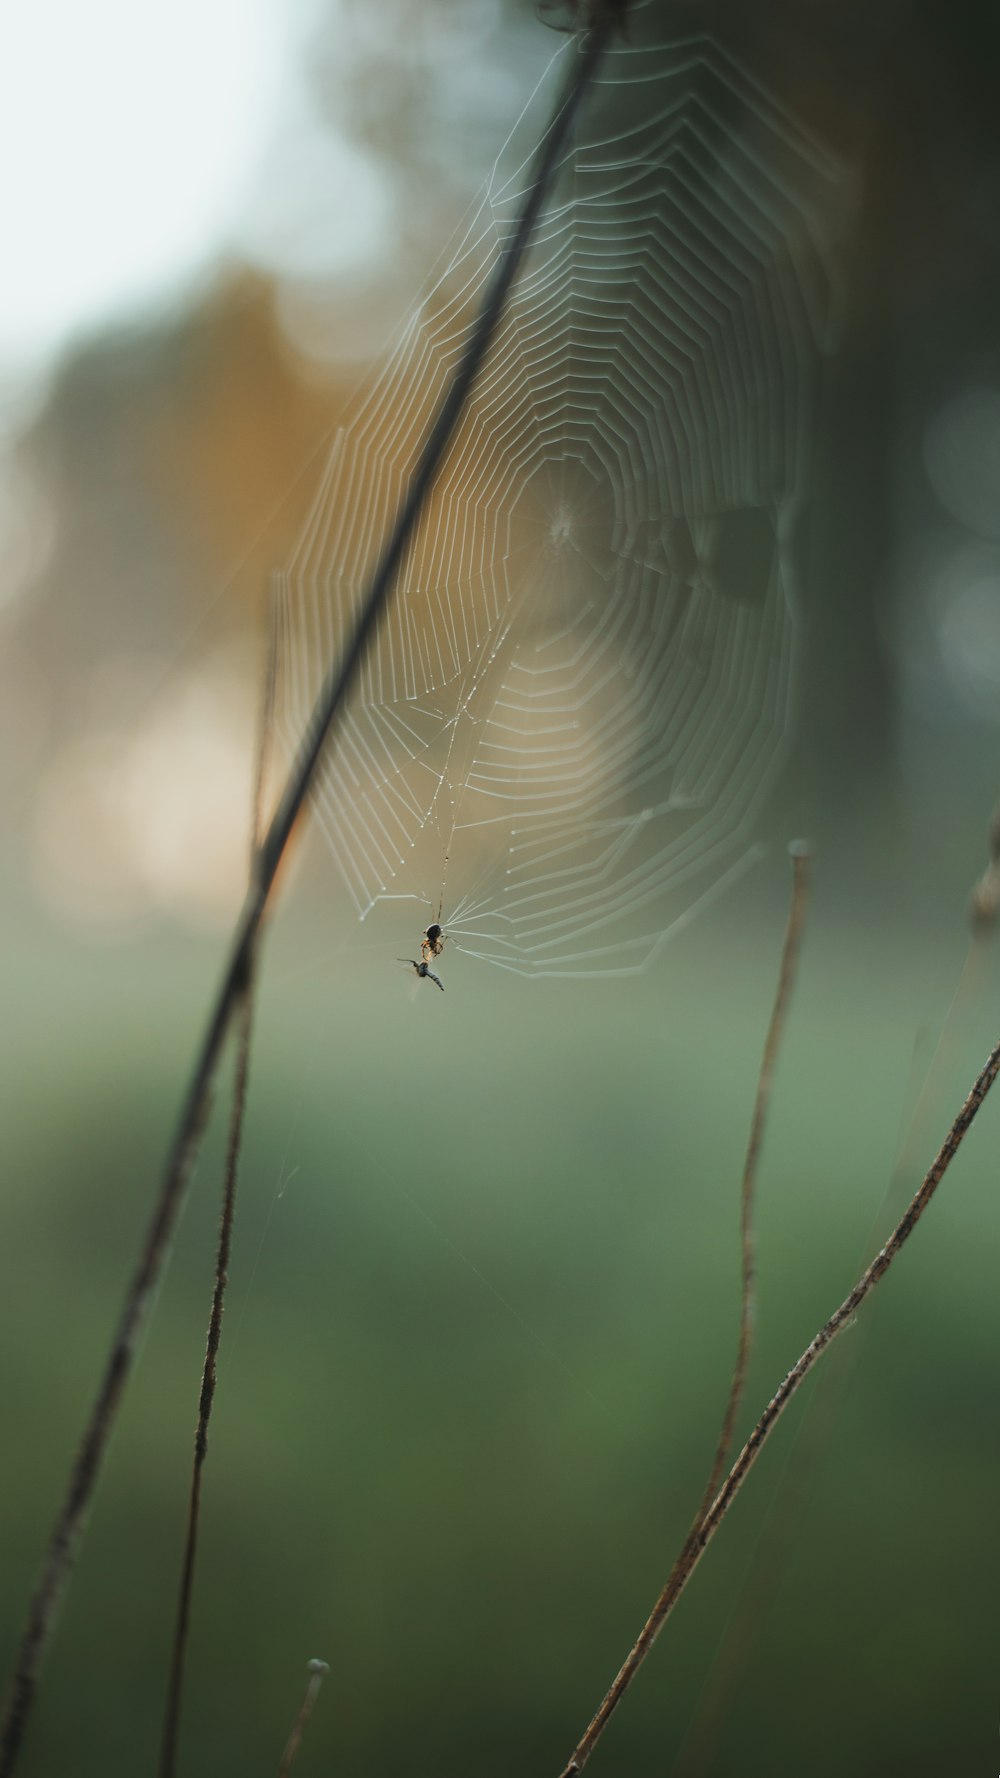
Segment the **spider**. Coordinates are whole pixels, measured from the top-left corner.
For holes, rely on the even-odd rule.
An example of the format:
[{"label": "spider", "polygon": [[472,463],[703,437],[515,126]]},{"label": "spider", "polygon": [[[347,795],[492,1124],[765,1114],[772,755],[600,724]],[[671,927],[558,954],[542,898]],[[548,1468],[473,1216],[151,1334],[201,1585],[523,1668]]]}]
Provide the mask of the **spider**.
[{"label": "spider", "polygon": [[429,978],[444,992],[444,984],[428,965],[442,953],[446,936],[440,922],[441,903],[439,903],[437,918],[429,924],[422,935],[420,947],[421,960],[399,958],[398,961],[409,963],[414,969],[419,978]]},{"label": "spider", "polygon": [[430,924],[423,934],[421,944],[421,959],[426,963],[441,954],[446,936],[439,922],[435,921]]},{"label": "spider", "polygon": [[[396,959],[411,965],[414,969],[418,978],[428,978],[437,985],[444,992],[444,985],[438,976],[430,970],[426,955],[419,963],[413,959]],[[422,946],[422,952],[426,946]],[[432,950],[431,955],[435,954]]]}]

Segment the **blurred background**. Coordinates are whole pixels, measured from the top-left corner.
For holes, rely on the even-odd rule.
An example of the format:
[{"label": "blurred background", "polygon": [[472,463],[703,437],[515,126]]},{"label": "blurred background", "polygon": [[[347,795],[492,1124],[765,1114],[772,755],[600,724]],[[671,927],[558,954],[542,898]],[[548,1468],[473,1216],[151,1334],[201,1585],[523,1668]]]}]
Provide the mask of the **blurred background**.
[{"label": "blurred background", "polygon": [[[311,1656],[332,1664],[300,1758],[300,1772],[558,1772],[660,1587],[705,1480],[736,1344],[739,1173],[786,912],[786,840],[805,832],[818,852],[805,955],[760,1178],[758,1339],[743,1416],[745,1431],[923,1171],[996,1032],[997,966],[985,942],[968,963],[967,905],[1000,784],[1000,155],[994,89],[1000,26],[987,5],[797,5],[660,7],[665,32],[709,31],[843,161],[847,194],[837,247],[837,332],[823,374],[799,550],[803,629],[799,725],[787,774],[767,813],[765,860],[636,980],[530,982],[457,958],[444,1000],[411,986],[361,934],[326,847],[304,837],[281,889],[261,984],[241,1197],[205,1501],[182,1770],[275,1771]],[[8,9],[0,21],[3,277],[0,281],[0,780],[4,808],[2,1348],[4,1354],[3,1649],[12,1648],[140,1236],[243,881],[252,747],[270,573],[288,557],[334,429],[397,333],[559,41],[530,5],[508,0],[221,0],[162,11],[101,1]],[[844,1342],[834,1375],[790,1412],[594,1760],[595,1774],[971,1771],[993,1746],[996,1445],[996,1106],[990,1104],[910,1247]],[[154,1767],[217,1221],[221,1135],[210,1134],[68,1597],[22,1765],[30,1778]]]}]

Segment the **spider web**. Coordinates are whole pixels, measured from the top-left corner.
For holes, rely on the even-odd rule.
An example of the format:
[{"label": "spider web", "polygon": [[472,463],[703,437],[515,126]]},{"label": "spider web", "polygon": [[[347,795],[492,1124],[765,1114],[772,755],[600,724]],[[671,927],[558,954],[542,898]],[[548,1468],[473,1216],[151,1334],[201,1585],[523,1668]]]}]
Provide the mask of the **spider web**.
[{"label": "spider web", "polygon": [[[811,372],[828,323],[829,289],[819,219],[829,214],[838,176],[828,156],[711,40],[647,41],[653,9],[638,8],[591,95],[498,335],[447,459],[353,701],[316,783],[313,806],[360,918],[387,897],[412,897],[443,918],[451,947],[526,974],[599,974],[643,969],[671,933],[741,866],[792,726],[795,638],[791,534],[803,480]],[[337,434],[309,515],[277,590],[282,729],[294,748],[400,503],[427,427],[470,334],[476,305],[519,211],[535,145],[570,41],[553,59],[446,265],[347,426]]]}]

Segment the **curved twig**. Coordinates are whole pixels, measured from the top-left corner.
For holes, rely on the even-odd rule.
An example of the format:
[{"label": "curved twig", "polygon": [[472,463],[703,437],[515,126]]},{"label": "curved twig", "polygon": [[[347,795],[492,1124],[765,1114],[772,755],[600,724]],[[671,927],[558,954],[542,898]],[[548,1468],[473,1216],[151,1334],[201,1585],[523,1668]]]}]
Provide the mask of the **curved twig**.
[{"label": "curved twig", "polygon": [[[824,1371],[801,1418],[764,1515],[760,1539],[741,1585],[737,1602],[687,1725],[671,1778],[689,1778],[708,1769],[735,1674],[745,1664],[755,1627],[764,1621],[768,1600],[774,1598],[795,1539],[797,1522],[815,1484],[825,1442],[829,1440],[871,1329],[871,1316],[849,1345],[840,1347]],[[863,1266],[875,1247],[875,1234],[886,1210],[895,1215],[902,1187],[915,1170],[913,1160],[918,1144],[922,1145],[933,1088],[947,1072],[961,1020],[981,980],[1000,905],[1000,806],[994,810],[986,833],[990,859],[969,900],[970,939],[965,959],[922,1083],[901,1133],[900,1146],[884,1195],[858,1260]]]},{"label": "curved twig", "polygon": [[324,1679],[329,1674],[329,1664],[315,1658],[308,1663],[307,1671],[309,1675],[306,1688],[283,1754],[278,1778],[289,1778],[298,1752],[304,1730]]},{"label": "curved twig", "polygon": [[[240,1156],[246,1108],[255,993],[256,951],[250,957],[246,989],[240,1001],[234,1083],[223,1182],[223,1193],[213,1288],[197,1414],[183,1558],[171,1650],[160,1757],[160,1778],[172,1778],[175,1771],[200,1518],[202,1474],[208,1447],[208,1437],[217,1379],[217,1367],[237,1196]],[[266,657],[259,711],[250,815],[249,878],[253,880],[263,827],[263,796],[270,749],[276,679],[276,649],[273,636]]]},{"label": "curved twig", "polygon": [[760,1067],[741,1184],[741,1227],[742,1273],[741,1315],[737,1355],[712,1467],[692,1528],[700,1524],[714,1499],[721,1482],[744,1389],[749,1360],[755,1308],[754,1294],[755,1272],[753,1220],[757,1168],[769,1109],[774,1070],[796,975],[808,894],[810,855],[806,845],[798,843],[790,847],[793,872],[792,891],[776,990]]},{"label": "curved twig", "polygon": [[702,1521],[693,1527],[651,1612],[616,1677],[561,1774],[561,1778],[573,1778],[582,1771],[609,1720],[650,1649],[725,1516],[771,1431],[800,1385],[833,1340],[851,1322],[858,1308],[889,1268],[930,1201],[1000,1070],[1000,1042],[996,1043],[924,1179],[890,1237],[841,1304],[825,1322],[776,1391],[739,1454],[725,1482]]}]

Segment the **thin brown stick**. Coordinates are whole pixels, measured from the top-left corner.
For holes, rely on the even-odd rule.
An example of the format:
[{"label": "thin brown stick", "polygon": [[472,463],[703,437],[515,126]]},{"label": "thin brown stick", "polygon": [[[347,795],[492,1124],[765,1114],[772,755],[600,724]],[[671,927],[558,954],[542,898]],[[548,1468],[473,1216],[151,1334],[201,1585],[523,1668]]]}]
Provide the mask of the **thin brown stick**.
[{"label": "thin brown stick", "polygon": [[1000,802],[992,813],[987,829],[988,863],[986,869],[974,887],[969,903],[969,915],[973,933],[977,935],[986,935],[995,927],[1000,909]]},{"label": "thin brown stick", "polygon": [[748,1372],[755,1311],[754,1211],[758,1165],[769,1110],[773,1077],[796,976],[808,897],[810,866],[809,847],[803,842],[795,842],[788,848],[792,863],[792,887],[777,984],[761,1060],[741,1183],[740,1213],[742,1274],[740,1324],[737,1354],[712,1465],[686,1541],[694,1537],[714,1499],[723,1476]]},{"label": "thin brown stick", "polygon": [[262,844],[256,875],[235,926],[229,953],[196,1060],[148,1228],[45,1556],[15,1658],[7,1709],[0,1734],[0,1778],[13,1775],[61,1599],[73,1563],[108,1440],[115,1424],[141,1330],[162,1272],[176,1220],[198,1151],[222,1044],[246,984],[250,960],[277,871],[331,733],[382,616],[428,496],[471,389],[493,341],[509,293],[557,169],[573,123],[612,32],[614,19],[605,15],[582,40],[538,152],[516,228],[504,244],[478,318],[430,432],[352,634],[317,699],[300,750]]},{"label": "thin brown stick", "polygon": [[841,1304],[825,1322],[776,1391],[739,1454],[725,1482],[700,1524],[689,1534],[665,1584],[633,1647],[561,1774],[561,1778],[574,1778],[584,1767],[612,1715],[700,1561],[766,1441],[797,1389],[835,1338],[848,1325],[864,1300],[886,1273],[931,1200],[1000,1069],[1000,1042],[996,1043],[922,1183],[890,1237]]},{"label": "thin brown stick", "polygon": [[798,841],[789,848],[792,864],[792,890],[776,990],[760,1067],[741,1184],[741,1230],[742,1286],[740,1327],[737,1355],[712,1467],[691,1531],[701,1523],[713,1500],[721,1482],[746,1381],[751,1346],[755,1308],[755,1264],[753,1222],[757,1171],[770,1103],[774,1071],[796,975],[808,896],[810,859],[808,846]]},{"label": "thin brown stick", "polygon": [[224,1187],[214,1283],[198,1409],[183,1559],[169,1670],[160,1759],[160,1778],[174,1778],[199,1528],[202,1475],[208,1447],[208,1433],[217,1379],[217,1365],[237,1194],[239,1157],[246,1105],[253,1009],[253,982],[250,976],[240,1005],[235,1078],[224,1177]]},{"label": "thin brown stick", "polygon": [[[209,1428],[217,1380],[217,1366],[237,1198],[240,1154],[246,1109],[254,1004],[255,974],[253,951],[250,956],[245,989],[240,1001],[233,1094],[223,1181],[223,1193],[212,1297],[198,1407],[179,1593],[171,1650],[160,1757],[160,1778],[174,1778],[198,1541],[203,1468],[207,1454]],[[259,704],[251,803],[249,870],[251,882],[256,871],[262,831],[263,792],[271,739],[276,681],[276,650],[273,639],[266,650],[263,686]]]},{"label": "thin brown stick", "polygon": [[[744,1390],[751,1348],[755,1307],[754,1211],[757,1173],[770,1104],[774,1072],[796,976],[808,896],[810,860],[809,848],[797,841],[788,848],[792,862],[792,886],[776,989],[762,1054],[741,1181],[740,1202],[741,1264],[741,1308],[737,1353],[714,1456],[703,1493],[686,1538],[663,1593],[667,1594],[686,1551],[695,1539],[716,1496],[723,1475]],[[622,1695],[645,1655],[636,1643],[634,1666],[626,1678],[619,1674]]]},{"label": "thin brown stick", "polygon": [[329,1672],[329,1666],[325,1661],[313,1659],[308,1664],[307,1671],[310,1675],[303,1698],[282,1757],[278,1778],[290,1778],[294,1761],[297,1755],[305,1727],[310,1715],[323,1680]]},{"label": "thin brown stick", "polygon": [[[852,1342],[838,1349],[824,1369],[798,1427],[767,1508],[760,1540],[740,1590],[740,1597],[695,1706],[673,1769],[676,1778],[691,1778],[708,1767],[724,1720],[727,1690],[745,1665],[756,1627],[765,1621],[769,1600],[774,1597],[794,1542],[799,1519],[820,1471],[824,1445],[831,1435],[871,1330],[871,1314]],[[886,1213],[898,1214],[895,1207],[913,1171],[914,1153],[921,1147],[938,1085],[947,1078],[958,1032],[981,981],[1000,903],[1000,804],[992,814],[987,833],[989,860],[969,899],[970,940],[959,978],[910,1114],[904,1122],[897,1155],[886,1190],[858,1259],[863,1267],[875,1249],[877,1231]]]}]

